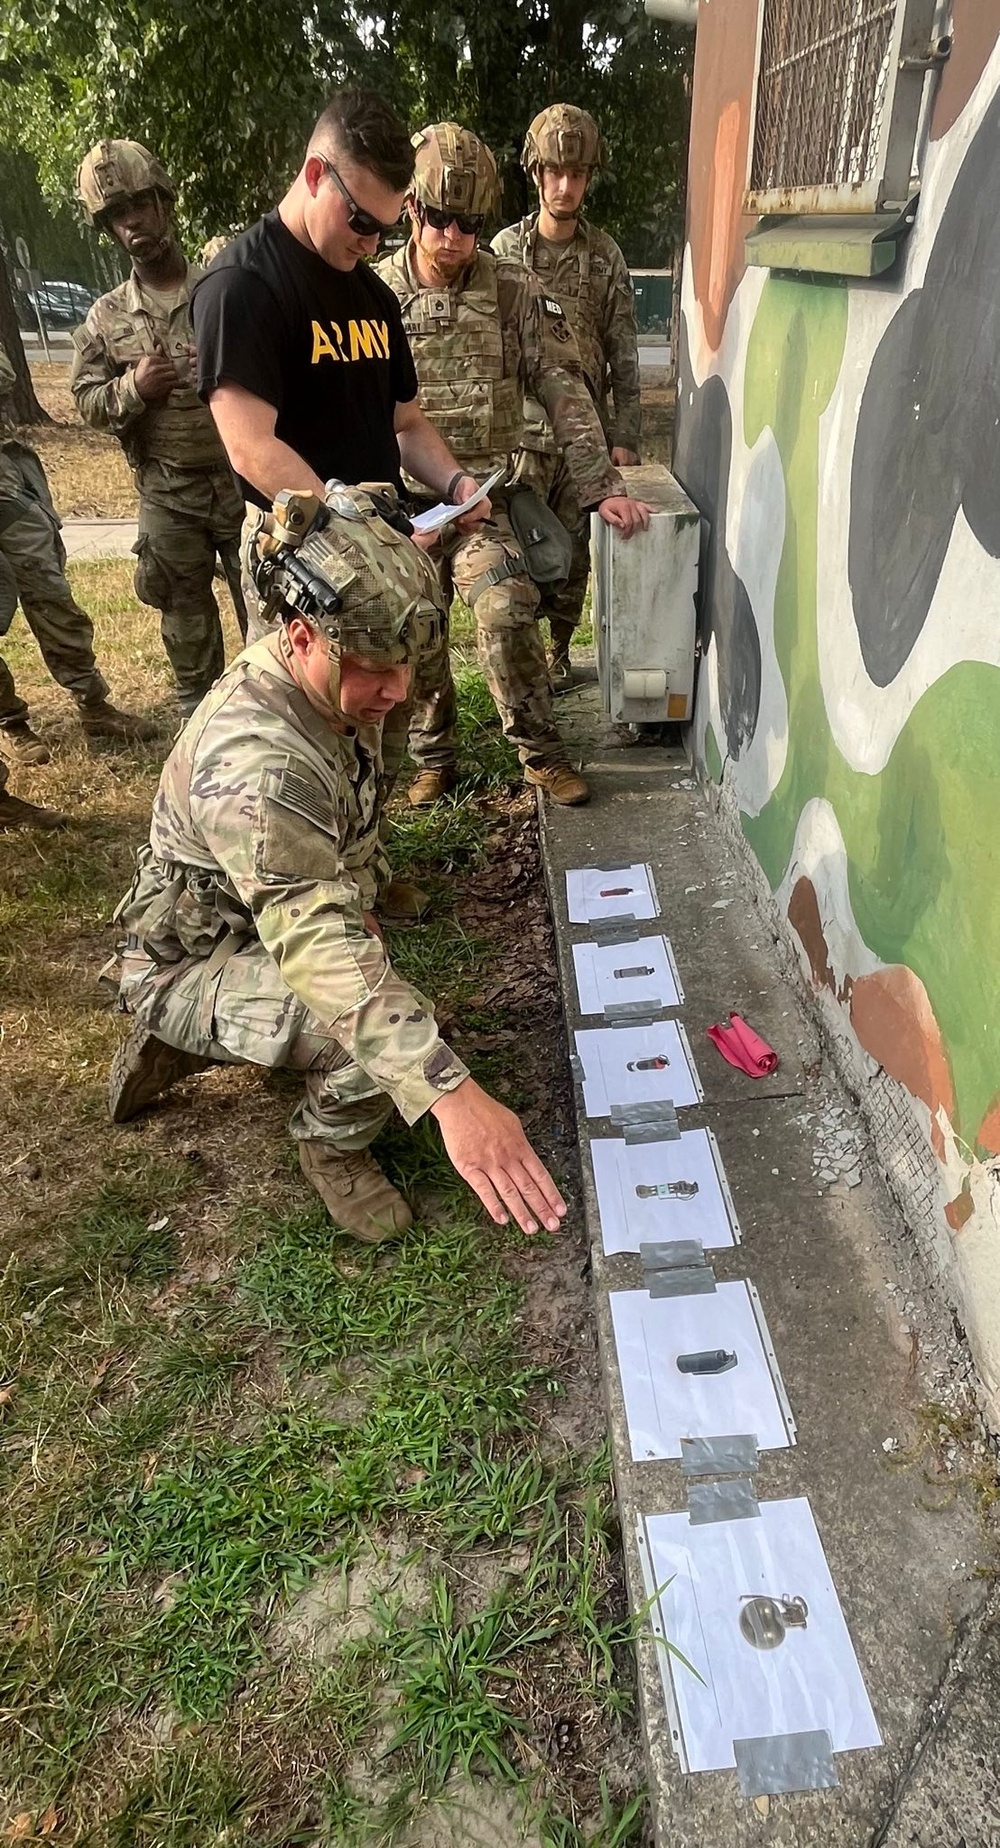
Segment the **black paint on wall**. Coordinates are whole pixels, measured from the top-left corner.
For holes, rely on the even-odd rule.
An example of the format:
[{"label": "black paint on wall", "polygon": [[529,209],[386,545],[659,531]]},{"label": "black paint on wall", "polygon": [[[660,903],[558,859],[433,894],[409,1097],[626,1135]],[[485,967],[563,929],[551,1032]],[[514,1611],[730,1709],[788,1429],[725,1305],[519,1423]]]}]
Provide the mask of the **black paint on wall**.
[{"label": "black paint on wall", "polygon": [[729,756],[739,758],[755,731],[760,702],[761,658],[758,632],[747,590],[731,564],[725,539],[732,442],[732,426],[728,395],[722,378],[712,376],[699,388],[693,387],[686,335],[682,331],[678,391],[678,416],[674,472],[703,517],[699,592],[700,632],[704,647],[713,633],[717,638],[719,698]]},{"label": "black paint on wall", "polygon": [[943,213],[922,288],[906,298],[876,350],[862,398],[852,467],[849,572],[855,619],[865,666],[875,685],[888,686],[908,659],[926,621],[959,507],[982,546],[992,557],[1000,557],[1000,94],[992,102],[964,160]]}]

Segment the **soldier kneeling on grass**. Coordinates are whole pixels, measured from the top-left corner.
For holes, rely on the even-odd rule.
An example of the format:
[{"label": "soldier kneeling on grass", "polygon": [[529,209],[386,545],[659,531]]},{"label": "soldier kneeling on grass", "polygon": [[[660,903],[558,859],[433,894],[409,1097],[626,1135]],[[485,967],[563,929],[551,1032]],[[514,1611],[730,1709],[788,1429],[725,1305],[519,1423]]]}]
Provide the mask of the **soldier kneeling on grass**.
[{"label": "soldier kneeling on grass", "polygon": [[119,1004],[136,1022],[112,1064],[109,1103],[114,1122],[130,1120],[175,1080],[217,1061],[300,1071],[305,1093],[290,1122],[302,1166],[337,1226],[370,1243],[399,1234],[413,1221],[410,1209],[368,1151],[394,1104],[409,1125],[429,1111],[438,1119],[448,1157],[500,1225],[512,1216],[524,1231],[556,1230],[566,1207],[514,1114],[482,1090],[439,1036],[431,1003],[393,971],[371,908],[383,870],[378,832],[381,722],[393,705],[406,699],[413,664],[440,636],[443,614],[434,570],[399,527],[393,494],[330,483],[325,502],[307,493],[283,493],[250,545],[254,583],[280,627],[242,653],[201,703],[180,735],[161,774],[148,845],[141,848],[133,887],[115,915],[125,929]]}]

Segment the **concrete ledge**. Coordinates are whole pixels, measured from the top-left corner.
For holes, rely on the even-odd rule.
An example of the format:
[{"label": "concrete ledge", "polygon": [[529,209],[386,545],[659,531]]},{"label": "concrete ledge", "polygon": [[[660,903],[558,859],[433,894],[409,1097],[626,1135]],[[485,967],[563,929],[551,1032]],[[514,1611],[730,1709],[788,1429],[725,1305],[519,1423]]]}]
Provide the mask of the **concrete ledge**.
[{"label": "concrete ledge", "polygon": [[[759,1290],[798,1427],[797,1447],[762,1454],[755,1488],[760,1499],[808,1495],[885,1743],[881,1749],[836,1756],[839,1790],[742,1800],[735,1772],[683,1776],[675,1759],[654,1641],[644,1625],[638,1644],[639,1675],[656,1838],[665,1848],[742,1848],[742,1844],[921,1844],[921,1848],[957,1848],[958,1836],[893,1833],[899,1800],[915,1805],[920,1751],[936,1713],[947,1714],[960,1677],[968,1710],[989,1606],[976,1569],[983,1543],[975,1509],[960,1493],[932,1512],[920,1464],[894,1467],[883,1446],[887,1439],[905,1446],[915,1431],[922,1393],[910,1336],[889,1295],[899,1218],[869,1159],[861,1185],[817,1192],[809,1116],[847,1101],[824,1062],[816,1032],[778,959],[770,929],[742,884],[737,862],[682,760],[663,751],[601,747],[586,768],[595,799],[586,809],[542,808],[542,842],[570,1040],[578,1024],[571,948],[590,928],[567,923],[564,872],[569,867],[649,860],[687,998],[682,1013],[706,1094],[704,1105],[681,1112],[682,1126],[709,1125],[717,1137],[744,1237],[743,1246],[711,1255],[719,1279],[749,1277]],[[679,1462],[636,1464],[631,1460],[608,1305],[608,1290],[642,1285],[638,1257],[604,1255],[588,1148],[591,1135],[610,1134],[610,1123],[587,1123],[578,1092],[577,1113],[616,1481],[633,1609],[641,1609],[645,1595],[634,1536],[636,1513],[678,1509],[686,1502]],[[732,1008],[744,1014],[781,1055],[775,1076],[759,1084],[725,1066],[704,1033]],[[961,1770],[969,1749],[966,1743],[938,1756],[942,1777],[953,1776],[955,1814],[983,1805]],[[1000,1838],[968,1824],[965,1840],[978,1846]]]}]

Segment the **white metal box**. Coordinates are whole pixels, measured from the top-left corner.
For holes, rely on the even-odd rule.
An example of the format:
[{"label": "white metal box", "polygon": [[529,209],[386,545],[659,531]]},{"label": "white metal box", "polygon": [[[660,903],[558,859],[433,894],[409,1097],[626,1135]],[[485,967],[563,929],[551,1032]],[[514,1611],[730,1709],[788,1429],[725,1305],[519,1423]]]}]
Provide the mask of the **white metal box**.
[{"label": "white metal box", "polygon": [[639,724],[688,720],[692,715],[700,529],[700,514],[670,472],[660,464],[622,469],[631,496],[653,506],[649,529],[625,540],[594,513],[591,517],[592,596],[598,671],[604,707],[614,720]]}]

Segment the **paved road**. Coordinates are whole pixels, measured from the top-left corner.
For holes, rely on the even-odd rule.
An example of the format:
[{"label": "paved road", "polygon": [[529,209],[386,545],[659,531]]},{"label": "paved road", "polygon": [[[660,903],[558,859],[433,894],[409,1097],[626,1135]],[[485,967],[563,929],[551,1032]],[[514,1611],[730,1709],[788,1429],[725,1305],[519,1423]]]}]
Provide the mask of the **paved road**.
[{"label": "paved road", "polygon": [[105,520],[65,519],[62,528],[62,535],[69,562],[128,556],[131,552],[139,531],[135,520]]}]

